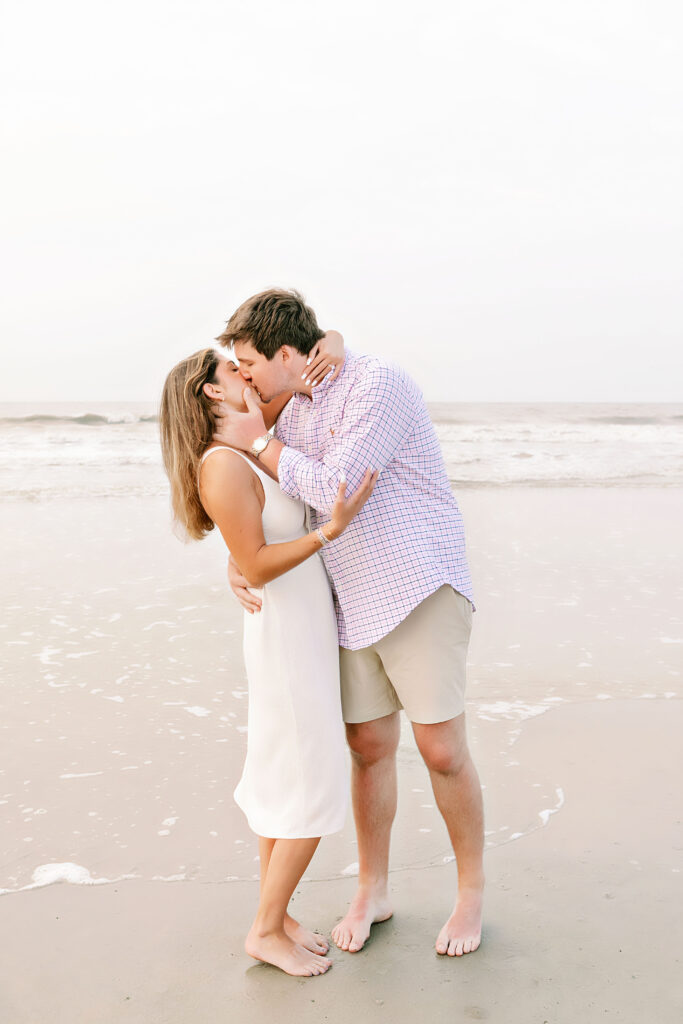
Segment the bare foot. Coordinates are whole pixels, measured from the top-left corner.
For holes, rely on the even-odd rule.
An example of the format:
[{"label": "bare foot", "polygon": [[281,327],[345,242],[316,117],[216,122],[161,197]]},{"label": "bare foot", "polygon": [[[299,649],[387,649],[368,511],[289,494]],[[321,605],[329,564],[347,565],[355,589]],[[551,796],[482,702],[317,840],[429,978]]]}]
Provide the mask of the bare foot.
[{"label": "bare foot", "polygon": [[274,965],[293,976],[310,976],[324,974],[332,964],[331,960],[316,954],[295,942],[284,932],[259,935],[253,927],[249,933],[245,942],[245,950],[252,958]]},{"label": "bare foot", "polygon": [[437,953],[452,956],[461,956],[467,953],[473,952],[480,946],[483,896],[483,888],[461,889],[453,912],[439,934],[435,946]]},{"label": "bare foot", "polygon": [[369,936],[372,924],[390,919],[393,912],[387,896],[380,897],[364,894],[359,891],[354,898],[346,915],[332,930],[332,939],[341,950],[355,952],[361,950]]},{"label": "bare foot", "polygon": [[329,944],[324,936],[319,933],[313,931],[305,928],[298,922],[289,915],[285,917],[285,931],[289,938],[297,944],[302,946],[312,952],[321,955],[325,955],[329,949]]}]

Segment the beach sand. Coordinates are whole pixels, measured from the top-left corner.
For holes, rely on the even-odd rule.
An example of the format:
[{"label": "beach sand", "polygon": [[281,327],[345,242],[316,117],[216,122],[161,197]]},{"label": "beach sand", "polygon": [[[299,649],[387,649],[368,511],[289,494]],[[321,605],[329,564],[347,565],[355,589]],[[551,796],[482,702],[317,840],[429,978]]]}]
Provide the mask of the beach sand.
[{"label": "beach sand", "polygon": [[[232,799],[246,744],[246,682],[241,659],[241,613],[225,585],[225,556],[218,537],[184,547],[169,532],[166,502],[158,498],[61,500],[3,505],[0,524],[13,543],[5,558],[0,798],[2,832],[0,1006],[1,1024],[283,1020],[324,1021],[407,1019],[519,1021],[679,1021],[683,1010],[681,971],[680,681],[683,670],[681,491],[673,488],[488,488],[461,491],[477,600],[470,669],[468,728],[485,795],[488,885],[484,939],[478,953],[456,960],[435,956],[432,943],[452,903],[457,878],[445,832],[406,722],[400,748],[400,799],[393,843],[391,885],[396,912],[358,955],[332,951],[333,967],[323,978],[298,980],[249,960],[241,946],[258,897],[256,845]],[[341,834],[325,839],[295,898],[295,914],[328,933],[353,893],[356,849],[351,818]]]}]

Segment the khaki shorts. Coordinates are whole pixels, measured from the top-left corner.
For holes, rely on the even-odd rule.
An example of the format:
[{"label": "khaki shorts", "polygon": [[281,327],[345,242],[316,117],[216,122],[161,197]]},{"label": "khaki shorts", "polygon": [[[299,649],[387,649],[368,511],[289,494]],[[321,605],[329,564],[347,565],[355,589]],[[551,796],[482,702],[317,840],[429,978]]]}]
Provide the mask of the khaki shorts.
[{"label": "khaki shorts", "polygon": [[350,724],[371,721],[403,708],[412,722],[430,724],[449,720],[463,713],[466,672],[466,659],[472,621],[471,602],[449,585],[444,585],[424,600],[393,630],[374,644],[356,651],[340,648],[341,695],[344,721]]}]

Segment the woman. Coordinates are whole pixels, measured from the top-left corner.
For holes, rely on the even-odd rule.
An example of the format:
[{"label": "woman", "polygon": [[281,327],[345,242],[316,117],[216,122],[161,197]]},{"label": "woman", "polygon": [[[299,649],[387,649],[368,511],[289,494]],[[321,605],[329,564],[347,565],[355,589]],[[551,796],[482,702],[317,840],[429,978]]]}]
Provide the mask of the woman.
[{"label": "woman", "polygon": [[[245,943],[245,950],[256,959],[269,962],[296,976],[322,975],[330,965],[327,940],[301,927],[287,912],[289,901],[322,836],[342,829],[346,810],[346,766],[339,688],[337,630],[330,589],[322,560],[312,556],[338,537],[372,493],[376,477],[368,472],[360,488],[347,500],[342,482],[329,522],[311,533],[305,527],[305,505],[284,494],[275,480],[250,456],[214,442],[211,403],[221,401],[243,410],[245,382],[236,365],[214,349],[205,349],[178,364],[168,375],[163,392],[160,419],[163,459],[170,482],[174,517],[197,540],[217,525],[228,547],[253,585],[261,588],[262,610],[258,616],[244,616],[244,651],[249,687],[248,755],[234,796],[259,840],[261,887],[258,911]],[[262,405],[269,429],[291,396],[285,395]],[[339,360],[316,351],[310,368],[316,380]]]}]

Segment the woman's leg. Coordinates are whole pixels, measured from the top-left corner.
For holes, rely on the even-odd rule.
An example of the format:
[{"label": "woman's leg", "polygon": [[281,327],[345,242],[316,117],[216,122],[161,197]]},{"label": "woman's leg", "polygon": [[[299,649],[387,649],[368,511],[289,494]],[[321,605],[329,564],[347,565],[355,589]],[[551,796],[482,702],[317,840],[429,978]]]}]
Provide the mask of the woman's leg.
[{"label": "woman's leg", "polygon": [[287,933],[285,927],[288,904],[295,889],[311,859],[319,842],[319,838],[308,839],[275,839],[270,850],[266,839],[262,848],[267,862],[261,878],[261,896],[257,915],[245,943],[245,950],[256,959],[276,965],[289,974],[301,976],[310,976],[324,973],[332,962],[295,942]]},{"label": "woman's leg", "polygon": [[262,896],[269,863],[270,859],[276,840],[272,838],[258,836],[259,859],[260,867],[260,895]]},{"label": "woman's leg", "polygon": [[[329,949],[329,943],[323,935],[305,928],[287,912],[284,923],[285,930],[290,939],[314,953],[325,955]],[[270,859],[276,840],[271,838],[259,837],[260,885],[261,898],[263,896],[264,886]]]}]

